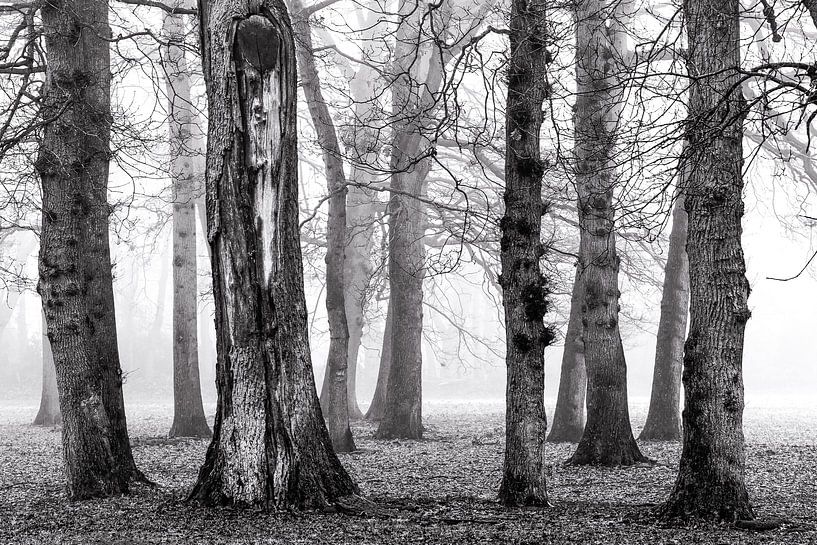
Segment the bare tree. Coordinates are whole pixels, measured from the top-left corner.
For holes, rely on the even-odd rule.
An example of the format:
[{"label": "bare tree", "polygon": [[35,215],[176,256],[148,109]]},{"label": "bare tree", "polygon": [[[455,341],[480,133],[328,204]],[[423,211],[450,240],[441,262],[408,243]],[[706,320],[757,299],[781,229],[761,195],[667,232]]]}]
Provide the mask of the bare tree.
[{"label": "bare tree", "polygon": [[47,325],[43,314],[42,321],[42,375],[43,379],[40,406],[37,414],[33,422],[34,425],[51,426],[62,424],[62,417],[59,406],[59,397],[56,378],[56,372],[53,355],[51,348],[50,342],[47,336]]}]

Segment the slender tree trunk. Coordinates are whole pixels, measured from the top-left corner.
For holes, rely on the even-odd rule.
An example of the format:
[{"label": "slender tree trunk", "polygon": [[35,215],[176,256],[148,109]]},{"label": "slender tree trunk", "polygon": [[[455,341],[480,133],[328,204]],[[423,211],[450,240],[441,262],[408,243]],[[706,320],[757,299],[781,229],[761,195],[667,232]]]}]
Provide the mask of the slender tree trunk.
[{"label": "slender tree trunk", "polygon": [[59,396],[57,386],[53,354],[51,348],[50,342],[47,336],[47,326],[43,314],[42,323],[42,352],[43,378],[40,407],[36,416],[33,422],[34,425],[53,426],[62,424],[62,417],[59,406]]},{"label": "slender tree trunk", "polygon": [[740,61],[740,5],[738,0],[690,0],[684,4],[689,46],[687,68],[692,81],[689,100],[688,141],[689,186],[685,202],[688,219],[687,249],[690,281],[690,330],[685,344],[683,382],[685,391],[685,407],[683,413],[683,445],[678,478],[663,511],[666,516],[729,520],[754,518],[744,479],[745,460],[742,418],[744,403],[742,365],[745,326],[750,314],[747,304],[749,289],[741,244],[743,137],[743,122],[746,104],[738,84]]},{"label": "slender tree trunk", "polygon": [[248,4],[233,0],[200,1],[203,61],[209,108],[207,176],[208,237],[211,247],[218,352],[217,371],[218,400],[213,439],[190,498],[209,505],[220,504],[266,508],[323,508],[359,491],[337,458],[320,411],[310,358],[298,222],[298,203],[296,101],[297,92],[296,55],[290,20],[282,0],[264,0],[259,4]]},{"label": "slender tree trunk", "polygon": [[646,460],[640,451],[633,436],[628,411],[626,365],[619,327],[619,297],[618,276],[620,260],[616,253],[614,191],[617,176],[615,164],[616,128],[619,120],[622,85],[616,76],[622,69],[617,63],[623,49],[623,34],[616,26],[619,15],[607,0],[581,0],[577,10],[577,101],[575,109],[575,139],[579,222],[581,227],[579,258],[583,289],[582,320],[588,385],[587,396],[587,420],[581,440],[570,462],[574,464],[629,465]]},{"label": "slender tree trunk", "polygon": [[296,42],[301,81],[319,144],[322,150],[329,195],[329,213],[327,230],[326,281],[326,305],[329,323],[330,339],[327,367],[329,377],[326,419],[335,452],[350,452],[356,449],[349,425],[348,380],[348,354],[349,336],[344,289],[344,269],[346,238],[346,181],[340,148],[334,124],[320,87],[320,78],[314,60],[310,23],[307,16],[302,13],[303,8],[299,0],[293,0],[292,5],[296,13],[293,26]]},{"label": "slender tree trunk", "polygon": [[673,217],[661,304],[661,311],[657,336],[656,355],[650,405],[645,425],[640,435],[640,440],[669,441],[677,441],[681,439],[681,429],[680,402],[682,365],[687,324],[689,301],[689,265],[686,252],[687,226],[687,214],[684,208],[683,188],[685,184],[685,175],[673,209]]},{"label": "slender tree trunk", "polygon": [[51,120],[45,127],[36,166],[42,182],[43,200],[39,290],[54,356],[63,421],[63,440],[68,497],[75,500],[127,492],[130,479],[143,479],[133,461],[127,431],[122,394],[122,375],[118,358],[108,231],[107,188],[111,116],[108,5],[106,0],[68,0],[62,3],[43,5],[41,13],[46,46],[47,70],[42,102],[42,118]]},{"label": "slender tree trunk", "polygon": [[379,368],[375,390],[370,407],[368,408],[365,418],[368,420],[378,421],[382,419],[385,410],[386,394],[391,361],[393,326],[392,328],[393,316],[391,304],[391,300],[389,300],[385,322]]},{"label": "slender tree trunk", "polygon": [[581,269],[577,267],[572,291],[570,311],[565,341],[558,394],[552,425],[547,440],[551,442],[579,442],[583,434],[585,415],[585,399],[587,379],[585,366],[582,315],[583,292],[582,288]]},{"label": "slender tree trunk", "polygon": [[510,19],[510,50],[507,99],[504,215],[501,221],[501,275],[499,282],[503,289],[506,331],[507,390],[506,395],[506,441],[502,483],[499,492],[500,501],[505,505],[547,505],[544,447],[547,426],[544,405],[544,349],[553,342],[553,331],[544,325],[543,318],[549,307],[547,279],[543,276],[539,261],[546,251],[540,239],[541,217],[546,211],[541,196],[545,165],[540,152],[540,130],[544,115],[543,108],[549,89],[546,72],[548,61],[547,0],[512,0]]},{"label": "slender tree trunk", "polygon": [[196,245],[196,174],[190,133],[195,120],[191,102],[190,75],[183,47],[184,23],[181,15],[164,14],[164,33],[169,42],[163,64],[166,74],[166,92],[168,97],[169,131],[172,159],[171,171],[173,190],[173,357],[174,383],[174,418],[169,437],[212,437],[207,423],[202,403],[199,372],[197,321],[197,268]]}]

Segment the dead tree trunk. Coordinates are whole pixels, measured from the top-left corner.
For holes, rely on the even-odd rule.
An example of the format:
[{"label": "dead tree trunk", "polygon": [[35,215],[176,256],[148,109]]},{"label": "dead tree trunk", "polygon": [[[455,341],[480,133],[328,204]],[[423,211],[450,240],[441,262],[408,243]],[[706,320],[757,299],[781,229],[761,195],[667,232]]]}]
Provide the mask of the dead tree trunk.
[{"label": "dead tree trunk", "polygon": [[500,501],[505,505],[548,505],[544,453],[547,426],[544,405],[544,350],[554,339],[553,331],[544,325],[543,319],[550,303],[547,279],[543,276],[539,262],[545,251],[541,241],[541,216],[546,212],[541,195],[545,165],[540,152],[540,130],[544,115],[543,109],[548,90],[546,71],[548,60],[547,2],[543,0],[514,0],[511,5],[506,132],[504,215],[501,221],[501,275],[499,282],[503,289],[506,331],[507,388],[506,393],[506,440],[502,482],[499,492]]},{"label": "dead tree trunk", "polygon": [[751,314],[747,305],[749,290],[741,242],[743,206],[742,196],[743,124],[746,104],[738,84],[740,62],[740,3],[736,0],[690,0],[684,4],[689,46],[687,66],[691,81],[687,135],[688,143],[689,184],[685,202],[688,219],[687,249],[690,281],[690,329],[685,345],[683,379],[685,398],[683,417],[683,446],[678,477],[664,509],[665,516],[729,520],[752,518],[753,513],[744,480],[745,460],[742,418],[744,404],[742,364],[745,325]]},{"label": "dead tree trunk", "polygon": [[202,403],[199,370],[197,326],[197,268],[196,245],[196,189],[195,150],[192,145],[191,132],[195,119],[191,101],[190,75],[183,47],[184,25],[181,15],[166,14],[164,20],[164,33],[169,42],[163,63],[166,74],[166,91],[168,99],[169,131],[172,160],[171,171],[173,190],[173,359],[174,381],[174,419],[169,433],[169,437],[212,437],[207,423]]},{"label": "dead tree trunk", "polygon": [[386,393],[388,385],[388,379],[391,361],[392,341],[393,329],[392,325],[393,315],[391,308],[391,301],[389,301],[387,308],[387,313],[385,321],[381,354],[376,385],[371,404],[367,411],[365,418],[368,420],[378,421],[382,419],[385,408]]},{"label": "dead tree trunk", "polygon": [[47,328],[44,315],[42,321],[42,361],[43,371],[42,375],[43,379],[40,406],[37,414],[33,422],[34,425],[49,426],[55,426],[62,424],[62,417],[59,406],[59,396],[57,386],[53,354],[51,348],[50,342],[47,336]]},{"label": "dead tree trunk", "polygon": [[36,165],[42,184],[43,213],[39,267],[40,275],[39,289],[54,357],[63,421],[63,439],[68,497],[75,500],[127,492],[130,479],[143,478],[134,465],[128,437],[122,393],[122,375],[118,357],[108,230],[107,190],[111,117],[108,3],[104,0],[67,0],[62,3],[42,5],[41,14],[46,46],[47,69],[42,101],[42,119],[50,120],[45,126]]},{"label": "dead tree trunk", "polygon": [[583,434],[585,415],[585,399],[587,378],[585,366],[582,315],[583,293],[582,288],[581,269],[577,267],[572,291],[570,311],[565,340],[557,401],[549,434],[547,440],[551,442],[579,442]]},{"label": "dead tree trunk", "polygon": [[213,439],[190,498],[209,505],[221,504],[267,508],[323,508],[359,491],[337,458],[321,414],[310,359],[298,222],[298,205],[295,48],[289,16],[282,0],[269,0],[248,4],[233,0],[200,2],[203,61],[209,108],[207,172],[208,239],[211,245],[214,297],[216,308],[218,401]]},{"label": "dead tree trunk", "polygon": [[301,80],[313,124],[317,135],[318,143],[322,150],[329,195],[329,209],[327,229],[326,278],[326,305],[329,323],[330,341],[327,361],[328,391],[325,416],[333,446],[336,452],[350,452],[356,449],[349,424],[348,381],[348,351],[349,339],[344,288],[344,271],[346,236],[346,181],[340,148],[334,124],[320,87],[320,79],[313,55],[311,29],[307,15],[302,13],[302,6],[299,0],[293,0],[292,5],[296,13],[294,27]]},{"label": "dead tree trunk", "polygon": [[687,226],[687,214],[684,208],[683,188],[685,184],[685,175],[673,209],[673,220],[670,237],[661,304],[661,310],[657,336],[656,355],[650,404],[647,419],[640,436],[640,440],[665,441],[677,441],[681,439],[681,423],[680,408],[681,378],[687,323],[689,300],[689,266],[686,252]]},{"label": "dead tree trunk", "polygon": [[614,190],[616,183],[615,150],[617,125],[621,109],[619,104],[622,87],[616,76],[621,70],[617,63],[623,49],[622,34],[616,27],[618,15],[606,0],[582,0],[577,7],[577,102],[575,108],[575,134],[576,176],[580,230],[579,266],[582,277],[582,322],[588,385],[587,394],[587,420],[582,437],[570,463],[576,464],[629,465],[645,460],[634,439],[629,418],[625,358],[619,330],[619,297],[618,276],[620,260],[616,252]]}]

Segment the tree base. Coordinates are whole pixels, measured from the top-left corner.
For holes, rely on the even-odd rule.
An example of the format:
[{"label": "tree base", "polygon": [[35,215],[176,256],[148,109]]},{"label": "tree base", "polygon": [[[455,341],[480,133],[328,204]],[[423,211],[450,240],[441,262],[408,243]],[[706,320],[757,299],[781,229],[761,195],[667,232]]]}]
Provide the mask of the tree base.
[{"label": "tree base", "polygon": [[546,484],[543,482],[537,485],[533,485],[530,483],[515,480],[505,475],[499,490],[498,498],[501,504],[506,507],[553,507],[548,501]]},{"label": "tree base", "polygon": [[679,442],[682,438],[682,434],[680,429],[661,428],[653,427],[647,428],[646,426],[639,436],[639,440],[643,441],[664,442]]},{"label": "tree base", "polygon": [[681,474],[668,500],[659,510],[659,517],[665,520],[700,520],[733,522],[754,520],[755,516],[749,500],[748,493],[742,484],[734,482],[727,482],[712,474],[703,479],[689,479]]},{"label": "tree base", "polygon": [[572,425],[568,426],[554,426],[551,430],[547,437],[547,442],[560,443],[564,442],[573,443],[579,443],[583,435],[584,427],[576,425]]},{"label": "tree base", "polygon": [[169,438],[184,437],[206,439],[211,439],[212,433],[208,425],[204,416],[199,417],[187,418],[175,418],[168,434]]},{"label": "tree base", "polygon": [[641,454],[640,450],[634,440],[628,441],[623,444],[615,444],[596,442],[592,440],[583,439],[579,444],[575,453],[566,463],[570,465],[594,465],[612,467],[630,466],[642,463],[653,463],[653,461]]},{"label": "tree base", "polygon": [[62,416],[59,411],[55,414],[44,413],[43,410],[36,415],[32,425],[39,426],[50,427],[62,425]]}]

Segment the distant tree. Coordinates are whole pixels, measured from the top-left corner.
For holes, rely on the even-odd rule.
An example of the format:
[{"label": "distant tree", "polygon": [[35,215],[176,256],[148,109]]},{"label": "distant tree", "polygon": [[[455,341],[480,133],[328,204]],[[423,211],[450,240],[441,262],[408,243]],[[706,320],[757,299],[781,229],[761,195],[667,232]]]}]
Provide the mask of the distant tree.
[{"label": "distant tree", "polygon": [[68,497],[74,500],[128,492],[129,480],[143,478],[133,460],[127,430],[122,393],[122,376],[118,355],[108,229],[109,206],[107,200],[111,118],[110,95],[109,8],[106,0],[67,0],[61,3],[43,4],[40,10],[47,62],[46,77],[41,100],[42,138],[35,166],[42,182],[42,224],[39,267],[40,275],[39,289],[54,357],[63,419],[63,439]]},{"label": "distant tree", "polygon": [[51,426],[62,424],[62,417],[59,406],[59,397],[56,379],[56,373],[53,355],[47,333],[47,326],[43,314],[42,321],[42,385],[40,406],[37,414],[33,422],[34,425]]},{"label": "distant tree", "polygon": [[267,508],[323,508],[359,491],[336,457],[319,407],[310,358],[299,234],[296,111],[296,55],[290,18],[282,0],[268,0],[252,5],[233,0],[217,0],[200,4],[203,63],[209,110],[206,189],[209,239],[211,246],[214,298],[216,307],[218,400],[213,439],[190,498],[210,505],[221,504]]},{"label": "distant tree", "polygon": [[742,362],[745,326],[750,314],[747,304],[749,290],[741,242],[741,220],[744,210],[742,197],[743,123],[747,108],[740,87],[740,4],[738,0],[690,0],[683,5],[689,45],[687,68],[691,81],[687,127],[689,180],[685,200],[688,222],[687,250],[689,263],[690,293],[690,328],[685,345],[683,380],[686,400],[683,415],[683,446],[678,477],[663,511],[665,516],[728,520],[753,519],[753,511],[745,484],[745,459],[742,420],[744,405]]},{"label": "distant tree", "polygon": [[548,505],[544,453],[547,426],[544,405],[544,350],[554,339],[554,331],[544,325],[543,318],[550,304],[548,281],[542,273],[539,261],[546,253],[540,234],[543,214],[547,212],[542,199],[542,179],[546,168],[540,152],[540,131],[544,116],[543,110],[549,90],[547,71],[550,40],[547,17],[548,3],[544,0],[512,0],[509,24],[510,44],[507,91],[504,213],[501,223],[501,277],[506,333],[507,388],[506,393],[506,439],[503,476],[498,498],[505,505]]},{"label": "distant tree", "polygon": [[393,317],[391,307],[391,303],[389,300],[383,334],[383,339],[377,378],[375,390],[369,407],[365,416],[367,420],[371,420],[378,421],[382,419],[385,408],[386,395],[389,372],[391,361],[393,322]]}]

